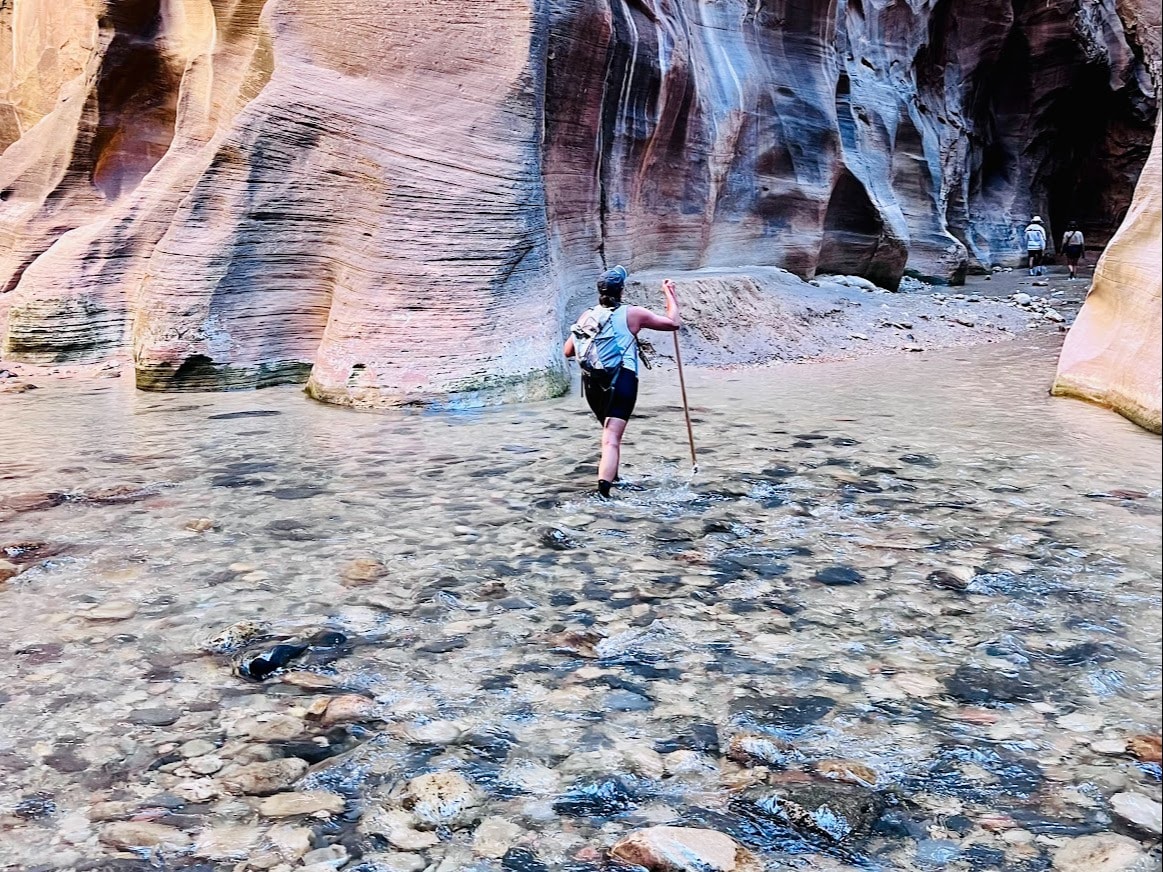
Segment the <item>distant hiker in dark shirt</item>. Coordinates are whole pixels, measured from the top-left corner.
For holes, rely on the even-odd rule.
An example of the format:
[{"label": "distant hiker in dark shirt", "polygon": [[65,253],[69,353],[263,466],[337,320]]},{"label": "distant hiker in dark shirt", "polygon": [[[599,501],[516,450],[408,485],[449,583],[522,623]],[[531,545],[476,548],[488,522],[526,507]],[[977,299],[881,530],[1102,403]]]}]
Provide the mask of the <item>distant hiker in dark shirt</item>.
[{"label": "distant hiker in dark shirt", "polygon": [[582,386],[588,405],[602,426],[601,457],[598,470],[598,490],[603,497],[608,497],[612,485],[618,477],[622,436],[636,403],[638,387],[639,352],[637,335],[642,328],[672,332],[680,328],[681,322],[674,284],[668,279],[663,281],[662,290],[666,299],[666,316],[660,315],[642,307],[624,305],[621,299],[627,275],[626,269],[619,266],[604,273],[597,283],[598,305],[585,311],[571,329],[563,350],[567,358],[576,357],[582,370]]},{"label": "distant hiker in dark shirt", "polygon": [[1078,278],[1076,273],[1079,260],[1084,256],[1084,237],[1076,222],[1072,221],[1068,224],[1067,230],[1062,239],[1062,250],[1066,258],[1069,270],[1069,281]]},{"label": "distant hiker in dark shirt", "polygon": [[1047,243],[1047,235],[1040,216],[1034,216],[1029,224],[1025,229],[1024,234],[1029,262],[1029,272],[1031,276],[1044,274],[1043,260]]}]

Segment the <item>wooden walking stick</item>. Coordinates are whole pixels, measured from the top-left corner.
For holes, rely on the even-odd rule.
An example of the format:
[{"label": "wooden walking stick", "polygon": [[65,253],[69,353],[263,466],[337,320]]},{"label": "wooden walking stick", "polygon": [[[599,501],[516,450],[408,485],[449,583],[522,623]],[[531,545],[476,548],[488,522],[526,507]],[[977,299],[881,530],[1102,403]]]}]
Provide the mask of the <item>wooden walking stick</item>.
[{"label": "wooden walking stick", "polygon": [[695,447],[693,437],[693,432],[686,391],[677,331],[673,332],[675,357],[678,371],[685,418],[692,463],[692,474],[698,473],[698,467]]}]

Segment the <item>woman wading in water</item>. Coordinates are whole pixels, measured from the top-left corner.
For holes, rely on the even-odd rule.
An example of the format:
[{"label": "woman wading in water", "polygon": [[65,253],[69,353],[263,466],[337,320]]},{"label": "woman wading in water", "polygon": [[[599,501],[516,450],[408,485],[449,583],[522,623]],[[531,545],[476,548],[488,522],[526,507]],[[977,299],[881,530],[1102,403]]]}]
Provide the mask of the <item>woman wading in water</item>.
[{"label": "woman wading in water", "polygon": [[603,497],[608,497],[613,482],[617,481],[622,437],[637,400],[639,359],[637,335],[642,328],[671,332],[680,329],[681,321],[674,283],[668,279],[663,281],[662,290],[666,299],[666,316],[660,315],[642,307],[624,305],[621,300],[627,274],[623,267],[618,266],[606,272],[597,282],[598,305],[586,311],[572,327],[563,349],[567,358],[577,357],[582,370],[582,386],[588,405],[602,426],[601,458],[598,470],[598,490]]}]

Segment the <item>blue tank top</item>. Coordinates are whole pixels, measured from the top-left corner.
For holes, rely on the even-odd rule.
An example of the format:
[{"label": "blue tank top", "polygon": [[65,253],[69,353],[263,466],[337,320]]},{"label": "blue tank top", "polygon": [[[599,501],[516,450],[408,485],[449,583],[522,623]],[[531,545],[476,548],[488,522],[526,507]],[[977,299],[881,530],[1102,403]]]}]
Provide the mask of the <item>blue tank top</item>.
[{"label": "blue tank top", "polygon": [[627,321],[629,306],[621,305],[613,310],[610,321],[619,348],[623,349],[622,366],[638,375],[638,350],[636,336],[630,331]]}]

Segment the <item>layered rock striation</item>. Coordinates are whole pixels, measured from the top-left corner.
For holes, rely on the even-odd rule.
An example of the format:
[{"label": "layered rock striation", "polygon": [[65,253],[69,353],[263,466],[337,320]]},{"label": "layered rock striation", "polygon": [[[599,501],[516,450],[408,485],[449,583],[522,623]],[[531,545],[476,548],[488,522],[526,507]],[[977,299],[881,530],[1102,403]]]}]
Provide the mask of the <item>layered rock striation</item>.
[{"label": "layered rock striation", "polygon": [[1020,229],[1033,211],[1049,217],[1052,231],[1067,218],[1081,219],[1091,241],[1100,241],[1117,226],[1149,148],[1159,77],[1158,22],[1139,0],[818,2],[538,0],[372,2],[344,8],[303,0],[16,0],[0,7],[0,339],[4,357],[33,362],[94,362],[132,355],[140,387],[152,389],[232,388],[301,381],[320,400],[359,406],[476,404],[553,395],[565,386],[558,350],[564,301],[605,263],[690,270],[778,265],[801,275],[848,272],[893,288],[905,273],[955,283],[970,269],[1018,258]]},{"label": "layered rock striation", "polygon": [[1140,179],[1127,219],[1097,264],[1092,289],[1064,343],[1053,388],[1054,395],[1076,397],[1109,406],[1141,426],[1156,433],[1163,432],[1163,355],[1163,182],[1161,178],[1161,127],[1157,131],[1150,159]]}]

